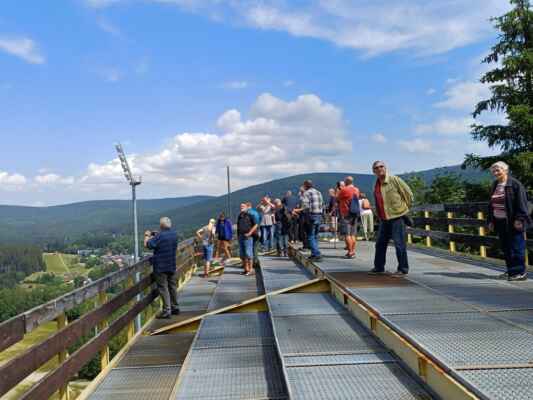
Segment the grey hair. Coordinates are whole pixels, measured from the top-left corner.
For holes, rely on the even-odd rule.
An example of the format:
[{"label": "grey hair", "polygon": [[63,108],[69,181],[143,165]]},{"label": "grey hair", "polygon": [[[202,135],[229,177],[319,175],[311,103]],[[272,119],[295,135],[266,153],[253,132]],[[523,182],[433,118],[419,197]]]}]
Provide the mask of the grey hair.
[{"label": "grey hair", "polygon": [[170,229],[172,227],[172,223],[170,218],[168,217],[163,217],[161,218],[160,219],[160,226],[164,228]]},{"label": "grey hair", "polygon": [[491,171],[495,168],[500,168],[507,172],[509,171],[509,165],[506,163],[502,161],[499,161],[491,165],[490,169]]},{"label": "grey hair", "polygon": [[274,200],[274,204],[277,205],[283,204],[282,203],[282,201],[278,198],[277,198]]}]

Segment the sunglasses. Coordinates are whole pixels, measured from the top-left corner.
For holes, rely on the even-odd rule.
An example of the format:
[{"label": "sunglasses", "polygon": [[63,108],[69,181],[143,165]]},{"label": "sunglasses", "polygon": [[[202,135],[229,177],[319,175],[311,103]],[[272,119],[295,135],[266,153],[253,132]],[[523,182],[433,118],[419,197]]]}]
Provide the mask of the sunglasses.
[{"label": "sunglasses", "polygon": [[375,170],[383,168],[385,168],[385,166],[383,165],[378,165],[373,168]]}]

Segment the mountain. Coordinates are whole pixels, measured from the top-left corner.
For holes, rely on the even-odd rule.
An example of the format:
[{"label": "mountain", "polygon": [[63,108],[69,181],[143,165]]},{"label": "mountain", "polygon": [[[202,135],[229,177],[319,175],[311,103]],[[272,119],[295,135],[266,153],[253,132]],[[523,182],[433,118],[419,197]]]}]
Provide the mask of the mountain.
[{"label": "mountain", "polygon": [[[44,244],[56,241],[73,240],[85,233],[124,233],[131,232],[131,202],[126,200],[102,200],[47,207],[0,206],[0,242],[30,242],[38,244]],[[140,231],[157,228],[159,218],[164,215],[170,216],[181,235],[189,235],[198,227],[207,223],[210,218],[214,218],[222,211],[227,211],[227,196],[212,197],[206,196],[146,200],[139,200],[138,204]],[[374,175],[345,172],[343,173],[314,173],[298,175],[265,182],[236,191],[231,194],[232,213],[233,219],[237,215],[240,202],[251,201],[255,206],[266,193],[275,198],[280,197],[288,190],[292,190],[295,194],[305,179],[311,179],[316,187],[326,196],[328,189],[335,186],[336,182],[351,174],[355,179],[355,184],[371,197],[374,180]],[[488,178],[488,173],[476,170],[462,170],[459,165],[403,174],[405,178],[415,174],[420,176],[429,184],[436,176],[448,173],[456,173],[466,180],[475,182]]]},{"label": "mountain", "polygon": [[[122,233],[131,227],[131,201],[125,200],[99,200],[46,207],[35,207],[0,205],[0,240],[4,242],[32,242],[42,244],[59,239],[77,237],[86,232]],[[179,208],[210,199],[210,196],[191,196],[187,197],[141,200],[138,201],[139,221],[152,220],[166,210]]]},{"label": "mountain", "polygon": [[[296,194],[305,179],[311,179],[315,187],[321,191],[326,200],[328,189],[334,187],[335,183],[350,175],[354,177],[355,185],[371,198],[375,179],[374,175],[345,172],[346,173],[314,173],[298,175],[266,182],[239,190],[231,194],[232,215],[234,219],[238,213],[240,202],[251,201],[255,206],[265,194],[269,194],[272,198],[281,197],[290,189]],[[180,231],[188,235],[197,227],[206,224],[210,218],[214,218],[222,211],[227,211],[227,195],[214,198],[177,209],[168,211],[168,215]],[[478,182],[490,177],[486,172],[472,169],[462,170],[460,166],[451,166],[416,172],[412,172],[400,175],[405,179],[415,175],[421,176],[429,185],[436,176],[453,173],[470,182]],[[158,221],[145,221],[150,224],[156,224]]]}]

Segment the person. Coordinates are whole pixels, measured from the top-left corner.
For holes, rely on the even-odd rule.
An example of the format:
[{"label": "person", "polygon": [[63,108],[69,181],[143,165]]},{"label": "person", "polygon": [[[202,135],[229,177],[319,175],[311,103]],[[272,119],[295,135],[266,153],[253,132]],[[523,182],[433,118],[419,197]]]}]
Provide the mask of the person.
[{"label": "person", "polygon": [[[293,216],[296,216],[298,223],[298,235],[299,239],[302,243],[302,251],[310,250],[308,239],[309,222],[309,218],[308,211],[303,209],[303,197],[305,190],[302,185],[299,190],[299,196],[298,194],[299,201],[296,209],[293,210]],[[294,212],[297,209],[302,209],[302,211],[298,213]]]},{"label": "person", "polygon": [[357,229],[359,214],[355,213],[351,209],[352,199],[358,201],[360,192],[358,188],[353,185],[353,177],[349,176],[344,179],[345,185],[340,190],[337,196],[339,213],[340,215],[340,223],[341,235],[344,235],[347,251],[345,258],[351,259],[355,258],[357,238]]},{"label": "person", "polygon": [[298,237],[298,219],[293,217],[292,218],[292,213],[295,208],[297,208],[299,200],[296,196],[293,196],[292,191],[288,190],[282,200],[282,202],[286,209],[289,214],[289,220],[290,224],[289,229],[289,243],[295,243]]},{"label": "person", "polygon": [[409,186],[400,178],[396,176],[388,174],[386,166],[383,161],[375,161],[372,166],[373,171],[377,179],[374,186],[374,194],[377,213],[380,221],[375,249],[374,268],[369,272],[372,274],[383,274],[386,261],[386,255],[388,244],[391,238],[394,241],[398,263],[397,271],[393,275],[400,276],[408,274],[409,268],[405,237],[406,235],[405,220],[413,201],[413,194]]},{"label": "person", "polygon": [[363,236],[367,242],[372,235],[373,237],[374,229],[374,221],[372,208],[370,202],[367,197],[365,193],[361,193],[359,203],[360,201],[361,219],[363,231]]},{"label": "person", "polygon": [[335,236],[331,239],[332,243],[337,241],[337,233],[338,229],[337,225],[338,221],[337,214],[338,214],[338,210],[337,191],[331,187],[328,192],[329,196],[328,205],[326,211],[327,216],[328,216],[331,228],[331,233]]},{"label": "person", "polygon": [[275,199],[274,203],[275,207],[275,233],[274,235],[276,244],[277,256],[288,256],[288,235],[290,228],[290,214],[286,207],[280,199]]},{"label": "person", "polygon": [[214,219],[210,219],[207,226],[200,229],[195,234],[202,244],[202,249],[204,265],[204,277],[207,278],[209,274],[210,267],[213,259],[214,244],[215,240],[216,230],[215,226],[216,222]]},{"label": "person", "polygon": [[239,243],[240,257],[243,263],[244,274],[248,276],[253,274],[254,244],[253,237],[258,228],[258,224],[249,211],[249,206],[245,203],[240,204],[240,213],[238,217],[237,224],[238,241]]},{"label": "person", "polygon": [[261,214],[260,228],[261,234],[261,244],[263,248],[263,251],[271,251],[273,247],[273,227],[275,223],[275,219],[274,215],[275,207],[268,196],[264,196],[261,201],[257,208],[257,209]]},{"label": "person", "polygon": [[505,257],[507,272],[499,277],[511,281],[522,281],[527,279],[525,256],[526,248],[525,232],[531,224],[531,219],[528,212],[528,202],[526,190],[520,181],[509,175],[509,166],[505,163],[500,161],[493,164],[490,169],[496,179],[492,186],[488,217],[489,229],[496,232],[500,241],[500,245]]},{"label": "person", "polygon": [[218,245],[216,250],[215,257],[216,259],[222,253],[224,255],[221,262],[224,266],[225,261],[231,258],[231,242],[233,238],[233,229],[231,221],[227,218],[223,212],[220,214],[216,224],[216,233],[218,241]]},{"label": "person", "polygon": [[308,259],[314,261],[319,261],[322,259],[318,244],[318,235],[323,213],[323,198],[321,192],[314,188],[311,180],[306,180],[303,185],[304,192],[302,196],[302,203],[300,208],[293,211],[293,213],[299,214],[304,213],[308,214],[308,228],[307,232],[308,238],[308,243],[312,253]]},{"label": "person", "polygon": [[[259,267],[258,249],[259,245],[260,236],[259,235],[259,229],[256,229],[252,235],[253,241],[253,263],[254,267]],[[247,211],[252,217],[254,224],[259,225],[261,221],[261,216],[257,210],[252,207],[252,202],[245,203],[247,207]]]},{"label": "person", "polygon": [[154,232],[146,231],[144,235],[144,244],[146,248],[153,250],[153,255],[151,259],[155,279],[158,291],[163,303],[163,310],[155,317],[159,319],[169,319],[172,315],[176,315],[180,312],[178,303],[176,282],[177,282],[176,260],[177,242],[177,233],[172,228],[171,218],[165,217],[160,218],[160,232]]}]

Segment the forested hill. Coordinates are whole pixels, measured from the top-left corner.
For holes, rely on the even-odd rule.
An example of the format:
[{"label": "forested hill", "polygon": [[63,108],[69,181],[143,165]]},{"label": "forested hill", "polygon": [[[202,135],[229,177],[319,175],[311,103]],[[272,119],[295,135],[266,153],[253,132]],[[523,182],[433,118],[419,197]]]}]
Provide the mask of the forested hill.
[{"label": "forested hill", "polygon": [[[127,200],[100,200],[45,207],[32,207],[0,205],[0,242],[30,242],[42,245],[52,241],[79,237],[82,233],[91,232],[120,233],[129,228],[131,219],[131,202]],[[141,222],[145,220],[152,220],[164,210],[174,209],[210,199],[210,196],[191,196],[187,197],[142,200],[138,201],[139,218]]]}]

